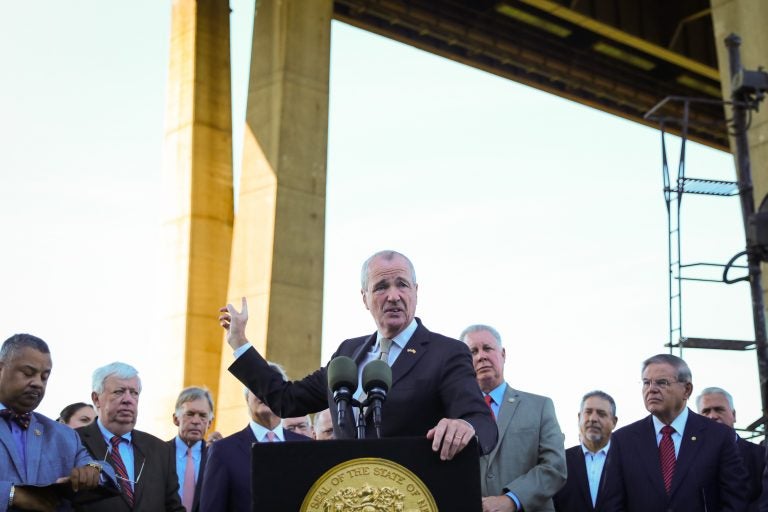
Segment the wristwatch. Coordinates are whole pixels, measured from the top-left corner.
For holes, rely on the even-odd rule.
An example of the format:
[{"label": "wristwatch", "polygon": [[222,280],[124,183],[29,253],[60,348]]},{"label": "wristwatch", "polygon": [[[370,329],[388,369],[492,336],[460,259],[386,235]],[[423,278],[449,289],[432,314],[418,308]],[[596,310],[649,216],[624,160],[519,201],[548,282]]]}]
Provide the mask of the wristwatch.
[{"label": "wristwatch", "polygon": [[100,463],[96,462],[90,462],[85,465],[87,466],[95,468],[99,472],[103,471],[102,470],[102,466]]},{"label": "wristwatch", "polygon": [[9,497],[7,507],[9,510],[13,504],[15,492],[15,485],[12,484],[10,488]]}]

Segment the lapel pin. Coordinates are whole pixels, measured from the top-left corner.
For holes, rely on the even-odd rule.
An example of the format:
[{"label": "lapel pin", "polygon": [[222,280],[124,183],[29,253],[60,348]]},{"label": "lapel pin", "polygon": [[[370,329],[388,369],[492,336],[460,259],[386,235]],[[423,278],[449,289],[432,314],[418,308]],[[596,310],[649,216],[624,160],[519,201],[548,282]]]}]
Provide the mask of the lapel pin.
[{"label": "lapel pin", "polygon": [[509,398],[508,401],[510,403],[514,403],[515,399],[516,398]]},{"label": "lapel pin", "polygon": [[408,348],[407,351],[408,352],[414,354],[416,353],[416,350],[412,348]]},{"label": "lapel pin", "polygon": [[691,438],[692,439],[690,440],[695,442],[697,440],[696,436],[692,436]]},{"label": "lapel pin", "polygon": [[36,436],[41,436],[41,431],[37,429],[36,430],[35,428],[34,433]]}]

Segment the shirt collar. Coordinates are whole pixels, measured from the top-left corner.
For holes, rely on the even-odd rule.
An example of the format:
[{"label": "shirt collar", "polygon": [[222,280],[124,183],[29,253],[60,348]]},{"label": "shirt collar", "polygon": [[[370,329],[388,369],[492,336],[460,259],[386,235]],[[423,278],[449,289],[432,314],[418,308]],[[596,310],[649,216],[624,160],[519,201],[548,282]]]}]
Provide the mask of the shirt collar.
[{"label": "shirt collar", "polygon": [[609,450],[611,441],[609,439],[608,443],[603,447],[595,453],[591,452],[582,442],[581,444],[582,450],[584,454],[585,455],[589,454],[594,455],[596,455],[600,453],[607,455],[607,454]]},{"label": "shirt collar", "polygon": [[[188,445],[177,435],[175,438],[175,443],[177,452],[181,451],[182,452],[186,453]],[[202,441],[203,440],[195,442],[191,447],[192,449],[192,454],[195,455],[202,452]]]},{"label": "shirt collar", "polygon": [[[251,420],[250,425],[252,431],[258,442],[263,442],[267,434],[270,430],[263,426]],[[285,441],[285,437],[283,429],[281,424],[278,424],[272,431],[278,438],[281,441]]]},{"label": "shirt collar", "polygon": [[[676,433],[682,436],[684,431],[688,416],[688,408],[685,406],[681,413],[672,421],[670,425],[674,428]],[[655,416],[652,416],[654,427],[654,431],[657,435],[661,433],[661,429],[666,425]]]},{"label": "shirt collar", "polygon": [[502,383],[487,394],[491,396],[493,402],[500,406],[502,402],[507,386],[506,382],[502,380]]},{"label": "shirt collar", "polygon": [[[415,317],[410,324],[402,331],[399,334],[392,338],[393,343],[401,349],[406,345],[418,327],[418,324]],[[380,345],[380,341],[384,336],[379,332],[377,332],[376,346],[372,347],[377,352]]]},{"label": "shirt collar", "polygon": [[[96,422],[99,429],[104,439],[109,446],[111,441],[111,440],[116,434],[113,433],[106,429],[98,417],[97,416]],[[132,430],[127,433],[122,435],[121,437],[131,444],[132,440]]]}]

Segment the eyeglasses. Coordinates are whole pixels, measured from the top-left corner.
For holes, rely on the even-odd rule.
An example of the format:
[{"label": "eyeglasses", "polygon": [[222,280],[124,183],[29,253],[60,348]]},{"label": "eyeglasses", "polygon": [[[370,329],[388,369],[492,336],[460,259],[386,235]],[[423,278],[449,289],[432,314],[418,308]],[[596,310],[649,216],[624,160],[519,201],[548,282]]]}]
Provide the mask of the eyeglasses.
[{"label": "eyeglasses", "polygon": [[642,379],[641,381],[643,389],[648,389],[653,386],[657,387],[658,389],[665,390],[669,388],[672,384],[681,382],[679,380],[661,379]]},{"label": "eyeglasses", "polygon": [[[142,475],[146,460],[145,456],[142,461],[138,475],[135,481],[128,478],[120,477],[122,476],[117,475],[117,471],[115,471],[115,478],[121,480],[126,481],[130,483],[135,486],[139,481]],[[102,462],[107,463],[114,468],[114,465],[108,460],[110,455],[112,451],[112,447],[108,445],[108,449]],[[134,457],[137,455],[143,455],[134,450]]]}]

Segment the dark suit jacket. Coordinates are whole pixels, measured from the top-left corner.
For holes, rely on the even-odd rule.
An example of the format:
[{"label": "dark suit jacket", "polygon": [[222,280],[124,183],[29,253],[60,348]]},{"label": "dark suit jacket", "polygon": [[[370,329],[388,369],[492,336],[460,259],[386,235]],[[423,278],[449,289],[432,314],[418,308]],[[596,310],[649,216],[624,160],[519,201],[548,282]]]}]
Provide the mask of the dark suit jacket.
[{"label": "dark suit jacket", "polygon": [[[203,481],[200,499],[200,510],[206,512],[252,512],[251,485],[251,447],[257,441],[249,424],[245,429],[215,442],[208,451],[208,458],[206,470]],[[286,442],[299,441],[310,441],[308,437],[285,430],[283,430]]]},{"label": "dark suit jacket", "polygon": [[733,429],[708,419],[689,410],[673,477],[671,492],[667,497],[662,478],[659,453],[651,415],[618,430],[613,433],[609,459],[606,464],[606,510],[687,512],[704,511],[734,512],[746,510],[746,475],[736,444]]},{"label": "dark suit jacket", "polygon": [[[186,512],[180,501],[178,493],[178,480],[175,468],[175,452],[168,448],[168,444],[155,436],[138,430],[132,430],[132,443],[134,450],[134,470],[137,481],[134,487],[134,505],[132,509],[122,495],[91,503],[76,506],[76,510],[87,512],[120,512],[133,510],[139,512]],[[107,445],[96,422],[90,425],[77,429],[83,443],[94,459],[101,461],[105,459],[107,452]]]},{"label": "dark suit jacket", "polygon": [[[604,484],[607,461],[603,468],[598,488],[597,499],[594,507],[592,503],[587,474],[585,458],[581,444],[566,450],[567,478],[565,485],[554,495],[554,504],[556,512],[581,512],[602,511],[604,501],[602,488]],[[608,457],[613,452],[609,448]]]},{"label": "dark suit jacket", "polygon": [[747,474],[748,496],[748,512],[758,512],[758,503],[763,487],[762,479],[765,468],[765,448],[738,437],[737,443]]},{"label": "dark suit jacket", "polygon": [[[195,487],[195,495],[194,495],[192,512],[199,512],[200,508],[200,497],[203,478],[206,465],[207,453],[207,448],[205,440],[203,440],[202,445],[201,458],[199,470]],[[167,442],[171,449],[174,455],[174,469],[175,471],[176,453],[176,437],[168,441]],[[179,489],[183,489],[183,482],[179,482]]]},{"label": "dark suit jacket", "polygon": [[[498,434],[496,424],[483,398],[477,383],[470,353],[466,345],[456,340],[428,331],[417,318],[418,327],[392,367],[392,383],[382,410],[382,433],[383,437],[412,436],[422,437],[443,418],[458,418],[466,420],[475,428],[482,454],[489,453],[496,444]],[[300,381],[284,382],[280,374],[272,370],[255,349],[249,349],[230,366],[229,371],[281,417],[294,417],[320,411],[330,407],[335,411],[336,406],[328,389],[326,368],[321,368]],[[332,357],[349,356],[359,364],[376,341],[376,334],[345,340]],[[351,407],[347,407],[347,427],[342,433],[337,424],[336,414],[332,414],[337,439],[355,438],[354,419]],[[368,437],[374,437],[372,421],[368,421]]]}]

